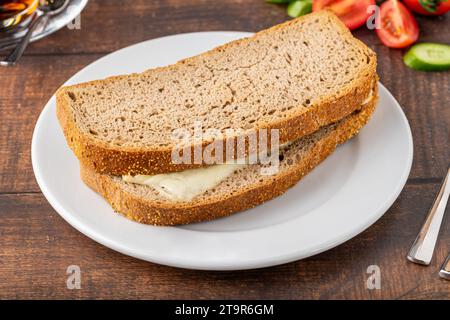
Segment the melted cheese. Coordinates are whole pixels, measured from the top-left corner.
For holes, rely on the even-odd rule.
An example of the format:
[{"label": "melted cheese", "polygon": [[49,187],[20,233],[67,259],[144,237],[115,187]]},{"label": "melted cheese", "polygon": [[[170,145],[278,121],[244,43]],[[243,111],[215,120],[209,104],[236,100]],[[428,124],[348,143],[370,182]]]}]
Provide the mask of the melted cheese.
[{"label": "melted cheese", "polygon": [[371,92],[370,90],[369,94],[366,99],[362,102],[362,106],[366,105],[367,104],[372,100],[374,92],[373,91],[375,90],[371,89]]},{"label": "melted cheese", "polygon": [[220,164],[202,168],[183,170],[185,171],[149,176],[151,175],[122,176],[123,180],[127,182],[145,185],[147,185],[153,188],[161,195],[173,201],[189,201],[208,190],[213,188],[232,174],[239,169],[244,167],[246,164]]}]

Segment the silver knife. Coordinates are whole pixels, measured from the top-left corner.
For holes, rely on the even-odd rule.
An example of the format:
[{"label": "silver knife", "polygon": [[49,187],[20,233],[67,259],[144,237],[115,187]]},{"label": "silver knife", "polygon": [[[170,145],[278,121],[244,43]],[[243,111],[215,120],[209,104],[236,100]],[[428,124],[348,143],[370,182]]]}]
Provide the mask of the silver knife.
[{"label": "silver knife", "polygon": [[429,265],[433,255],[441,224],[444,216],[446,206],[450,192],[450,167],[449,167],[445,178],[439,192],[427,217],[424,224],[411,248],[407,257],[409,261],[420,264]]}]

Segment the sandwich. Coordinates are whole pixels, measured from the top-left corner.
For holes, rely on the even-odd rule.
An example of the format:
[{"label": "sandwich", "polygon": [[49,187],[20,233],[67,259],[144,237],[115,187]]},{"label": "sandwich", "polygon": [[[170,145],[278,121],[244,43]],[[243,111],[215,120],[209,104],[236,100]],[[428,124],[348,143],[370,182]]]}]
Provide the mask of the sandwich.
[{"label": "sandwich", "polygon": [[[259,32],[251,37],[231,42],[204,53],[165,67],[151,69],[142,73],[120,76],[64,87],[57,91],[57,116],[69,146],[80,161],[81,178],[86,184],[105,198],[116,211],[138,222],[156,225],[177,225],[214,219],[253,207],[282,194],[333,152],[337,146],[354,136],[368,121],[375,108],[378,95],[377,87],[376,56],[372,50],[355,38],[332,12],[319,11]],[[268,155],[269,163],[263,159],[262,154]],[[261,144],[266,146],[265,152],[261,152]]]}]

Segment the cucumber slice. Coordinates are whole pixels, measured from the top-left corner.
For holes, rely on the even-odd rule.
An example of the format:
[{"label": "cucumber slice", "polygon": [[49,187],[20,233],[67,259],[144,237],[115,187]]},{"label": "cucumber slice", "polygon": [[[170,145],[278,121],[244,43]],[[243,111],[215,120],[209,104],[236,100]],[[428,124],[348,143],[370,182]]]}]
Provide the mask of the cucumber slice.
[{"label": "cucumber slice", "polygon": [[295,0],[297,1],[290,2],[287,8],[287,13],[290,17],[295,18],[306,14],[312,12],[312,0]]},{"label": "cucumber slice", "polygon": [[450,70],[450,45],[445,44],[429,43],[422,43],[412,46],[409,50],[404,57],[404,63],[409,67],[416,70],[425,71],[439,71]]}]

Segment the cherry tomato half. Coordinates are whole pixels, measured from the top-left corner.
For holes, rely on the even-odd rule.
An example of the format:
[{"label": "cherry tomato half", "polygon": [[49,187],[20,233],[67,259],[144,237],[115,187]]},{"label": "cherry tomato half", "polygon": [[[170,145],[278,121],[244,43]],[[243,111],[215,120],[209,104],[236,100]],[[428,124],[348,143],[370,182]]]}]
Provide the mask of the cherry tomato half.
[{"label": "cherry tomato half", "polygon": [[403,0],[407,7],[413,11],[420,14],[427,15],[440,15],[444,14],[450,10],[450,0]]},{"label": "cherry tomato half", "polygon": [[375,30],[380,39],[386,46],[394,48],[402,48],[410,45],[417,41],[419,34],[418,25],[410,11],[401,3],[397,0],[389,0],[381,4],[380,11],[380,27]]},{"label": "cherry tomato half", "polygon": [[312,10],[317,11],[325,8],[329,9],[335,13],[344,23],[350,30],[356,29],[364,25],[367,20],[372,13],[367,11],[368,6],[375,5],[375,0],[313,0]]}]

